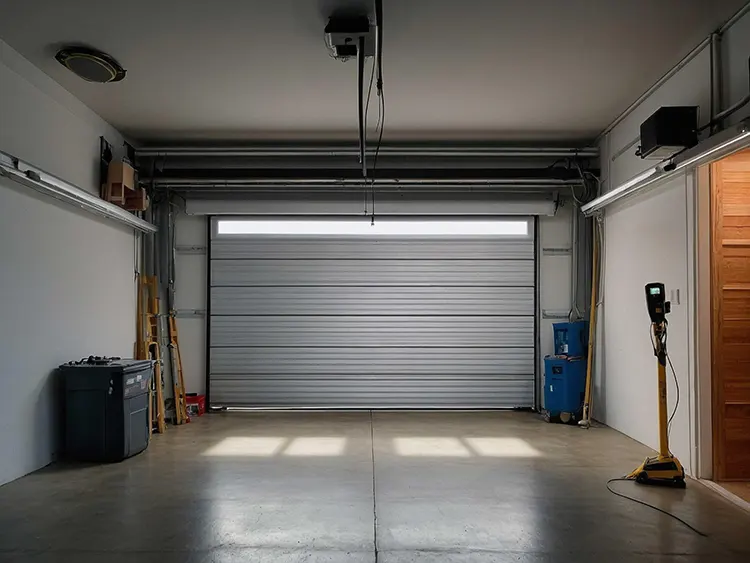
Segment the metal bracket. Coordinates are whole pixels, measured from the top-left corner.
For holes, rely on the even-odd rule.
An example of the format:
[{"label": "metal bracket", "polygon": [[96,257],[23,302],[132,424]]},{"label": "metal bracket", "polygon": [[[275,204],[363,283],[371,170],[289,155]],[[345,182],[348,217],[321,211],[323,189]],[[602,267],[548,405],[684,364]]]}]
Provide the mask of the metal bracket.
[{"label": "metal bracket", "polygon": [[134,147],[126,141],[123,144],[125,153],[125,157],[131,165],[135,166],[136,156],[136,152]]},{"label": "metal bracket", "polygon": [[611,161],[613,162],[630,150],[634,146],[641,141],[640,135],[639,135],[629,142],[623,147],[611,156]]},{"label": "metal bracket", "polygon": [[572,254],[572,248],[566,247],[565,248],[561,247],[555,248],[557,247],[551,247],[547,248],[542,248],[542,255],[568,255]]},{"label": "metal bracket", "polygon": [[108,167],[113,158],[112,145],[102,136],[100,136],[100,172],[99,185],[100,187],[107,183],[108,177]]},{"label": "metal bracket", "polygon": [[175,245],[175,252],[179,254],[186,254],[199,255],[207,253],[207,246],[197,246]]},{"label": "metal bracket", "polygon": [[560,319],[569,320],[570,311],[549,310],[542,310],[542,319]]},{"label": "metal bracket", "polygon": [[173,316],[176,318],[202,318],[206,316],[206,309],[179,309],[174,311]]}]

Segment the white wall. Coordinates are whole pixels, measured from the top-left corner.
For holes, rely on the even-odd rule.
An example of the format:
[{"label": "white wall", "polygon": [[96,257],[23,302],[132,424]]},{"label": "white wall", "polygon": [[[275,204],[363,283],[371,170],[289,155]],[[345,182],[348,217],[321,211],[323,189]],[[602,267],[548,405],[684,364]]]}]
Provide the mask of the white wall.
[{"label": "white wall", "polygon": [[[687,188],[684,177],[671,182],[641,201],[622,203],[607,212],[604,223],[606,252],[604,264],[603,323],[605,345],[601,357],[605,376],[600,385],[601,400],[595,400],[594,415],[609,425],[652,447],[658,446],[656,361],[649,338],[650,323],[645,304],[644,286],[651,282],[664,282],[668,297],[674,295],[672,312],[669,316],[668,350],[676,372],[682,394],[680,407],[675,416],[671,437],[671,450],[689,467],[690,451],[689,401],[690,379],[689,372],[687,295],[688,281],[687,199],[692,189]],[[669,374],[668,393],[671,412],[676,396],[676,390]],[[679,290],[680,304],[676,299]]]},{"label": "white wall", "polygon": [[[0,288],[2,292],[0,315],[0,393],[6,398],[0,412],[0,485],[48,464],[54,458],[58,428],[54,368],[64,362],[92,354],[132,356],[135,333],[134,232],[60,204],[3,179],[0,184]],[[100,118],[0,40],[0,150],[8,152],[95,194],[97,190],[99,135],[120,146],[123,138]]]},{"label": "white wall", "polygon": [[[746,95],[750,86],[750,79],[748,75],[748,57],[750,57],[750,15],[746,15],[724,33],[722,40],[723,74],[723,85],[724,107],[728,107],[740,100]],[[727,123],[736,123],[750,115],[750,103],[729,119]]]},{"label": "white wall", "polygon": [[0,40],[0,150],[27,160],[31,163],[82,188],[98,194],[98,167],[99,137],[104,135],[116,150],[121,149],[123,139],[121,135],[77,99],[6,44]]},{"label": "white wall", "polygon": [[[178,316],[177,320],[186,392],[205,393],[206,369],[206,316]],[[201,254],[178,252],[175,258],[175,310],[197,310],[206,311],[207,281],[207,255],[205,251]],[[207,247],[207,217],[179,214],[176,219],[175,243],[177,247]]]},{"label": "white wall", "polygon": [[[594,417],[654,449],[658,444],[656,366],[648,335],[649,322],[645,306],[644,285],[655,280],[665,282],[669,295],[679,290],[681,303],[673,302],[673,311],[669,318],[669,351],[676,370],[682,396],[672,429],[671,448],[692,475],[698,469],[697,439],[699,423],[695,414],[696,393],[695,318],[695,183],[692,175],[677,178],[651,192],[607,208],[604,215],[605,250],[603,260],[603,291],[594,388]],[[655,163],[635,157],[635,146],[618,156],[619,151],[638,136],[640,123],[663,105],[698,105],[701,109],[701,123],[709,121],[710,79],[710,52],[708,47],[657,91],[601,140],[603,191],[612,189]],[[722,44],[725,87],[725,108],[748,93],[747,57],[750,53],[750,14],[746,16],[724,35]],[[670,375],[669,394],[670,412],[677,395]]]},{"label": "white wall", "polygon": [[[597,352],[597,377],[594,384],[593,417],[653,448],[658,447],[656,365],[649,339],[649,321],[645,306],[645,283],[661,281],[667,286],[668,293],[680,291],[681,304],[675,303],[669,326],[669,350],[677,375],[682,397],[673,424],[670,446],[688,470],[692,472],[691,421],[688,396],[690,392],[693,366],[688,354],[688,272],[687,197],[693,197],[692,185],[682,176],[654,192],[609,208],[604,214],[604,250],[600,318],[601,335]],[[626,181],[655,163],[635,156],[635,146],[617,157],[619,150],[638,136],[640,124],[662,105],[699,105],[705,121],[709,115],[710,79],[710,51],[706,49],[610,133],[602,143],[602,166],[605,178],[605,191]],[[676,390],[670,374],[668,386],[670,414],[676,398]]]},{"label": "white wall", "polygon": [[[555,216],[539,216],[540,279],[539,284],[540,311],[552,313],[568,313],[572,307],[571,286],[572,254],[558,254],[547,252],[543,249],[572,248],[572,201],[567,198]],[[540,314],[539,338],[540,342],[538,373],[544,375],[544,357],[554,353],[553,332],[552,324],[567,321],[557,318],[545,318]],[[543,406],[543,395],[540,399]]]}]

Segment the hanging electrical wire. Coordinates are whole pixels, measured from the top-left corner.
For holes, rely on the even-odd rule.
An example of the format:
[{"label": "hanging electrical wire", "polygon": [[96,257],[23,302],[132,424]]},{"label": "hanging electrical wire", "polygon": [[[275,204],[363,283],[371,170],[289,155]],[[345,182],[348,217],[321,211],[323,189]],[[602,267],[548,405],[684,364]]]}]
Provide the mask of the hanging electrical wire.
[{"label": "hanging electrical wire", "polygon": [[680,385],[675,370],[668,352],[667,343],[667,335],[668,321],[665,320],[665,325],[663,341],[663,350],[665,351],[665,355],[671,370],[676,390],[676,400],[674,408],[668,420],[668,437],[671,437],[672,422],[677,412],[680,402]]},{"label": "hanging electrical wire", "polygon": [[382,49],[383,41],[383,4],[382,0],[375,0],[376,35],[376,60],[378,76],[377,83],[377,90],[380,95],[383,89]]},{"label": "hanging electrical wire", "polygon": [[[373,61],[370,76],[364,114],[365,134],[366,136],[368,127],[367,127],[370,103],[375,74],[376,65],[374,59]],[[376,125],[376,132],[378,127],[379,121]]]},{"label": "hanging electrical wire", "polygon": [[366,140],[364,94],[365,68],[365,39],[362,35],[359,39],[357,51],[357,60],[358,70],[357,74],[358,96],[357,102],[358,106],[358,118],[359,140],[360,161],[362,168],[363,178],[367,179],[366,148]]},{"label": "hanging electrical wire", "polygon": [[[750,91],[745,96],[733,105],[715,116],[705,125],[697,129],[699,133],[715,125],[721,125],[722,121],[726,119],[750,103]],[[749,57],[747,62],[748,68],[748,78],[750,81],[750,59]]]},{"label": "hanging electrical wire", "polygon": [[[676,372],[667,350],[668,330],[667,332],[668,323],[665,319],[665,326],[661,340],[661,348],[665,351],[665,355],[672,374],[676,390],[676,401],[673,409],[668,419],[668,436],[671,436],[671,431],[672,423],[679,407],[680,401],[680,387]],[[657,347],[657,342],[655,341],[652,329],[649,326],[649,337],[656,355]]]},{"label": "hanging electrical wire", "polygon": [[379,153],[382,142],[385,117],[385,105],[384,96],[381,92],[379,108],[379,115],[380,129],[373,162],[373,168],[371,176],[372,198],[372,217],[371,224],[374,225],[375,219],[375,174],[377,166]]},{"label": "hanging electrical wire", "polygon": [[[676,402],[668,421],[668,436],[671,431],[671,425],[679,406],[680,400],[680,391],[679,384],[674,367],[667,352],[668,328],[668,323],[665,318],[663,330],[657,334],[654,329],[653,325],[649,326],[649,338],[655,353],[659,358],[659,351],[662,351],[671,369],[677,391],[677,397]],[[707,534],[699,530],[675,514],[669,511],[634,497],[629,496],[613,489],[610,485],[614,482],[625,481],[632,481],[633,477],[625,476],[617,478],[611,479],[606,483],[607,490],[617,496],[637,503],[669,516],[682,524],[695,533],[703,537],[708,537]]]},{"label": "hanging electrical wire", "polygon": [[[364,115],[364,124],[365,138],[367,138],[369,110],[376,69],[376,61],[373,59],[370,77]],[[367,176],[364,180],[363,190],[364,194],[364,216],[368,215],[368,195]],[[380,108],[379,106],[378,115],[378,119],[375,130],[377,133],[380,122]]]},{"label": "hanging electrical wire", "polygon": [[383,83],[383,62],[382,57],[383,35],[383,5],[382,0],[375,0],[376,38],[376,46],[375,63],[377,70],[376,92],[379,99],[379,116],[378,121],[380,128],[373,163],[371,178],[372,212],[371,224],[375,224],[375,182],[378,159],[383,137],[385,122],[385,101]]},{"label": "hanging electrical wire", "polygon": [[[584,191],[582,198],[578,198],[575,192],[575,186],[571,186],[571,193],[574,200],[578,205],[583,205],[598,195],[600,182],[599,177],[587,170],[585,172],[576,158],[572,162],[579,174]],[[592,189],[592,181],[596,185],[596,189]],[[570,166],[570,161],[568,161],[568,169]]]},{"label": "hanging electrical wire", "polygon": [[671,361],[671,358],[667,354],[667,358],[672,374],[676,389],[676,402],[673,410],[669,418],[668,423],[668,436],[671,436],[672,423],[675,416],[679,407],[680,399],[680,388],[679,384],[674,367]]}]

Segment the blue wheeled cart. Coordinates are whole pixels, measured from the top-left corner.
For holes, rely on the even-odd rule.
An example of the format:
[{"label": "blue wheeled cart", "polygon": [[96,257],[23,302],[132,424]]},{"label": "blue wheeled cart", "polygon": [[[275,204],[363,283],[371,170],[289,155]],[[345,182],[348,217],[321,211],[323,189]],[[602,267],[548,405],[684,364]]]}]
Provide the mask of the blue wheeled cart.
[{"label": "blue wheeled cart", "polygon": [[585,357],[572,358],[568,357],[547,356],[545,360],[544,415],[545,419],[551,422],[573,423],[581,418],[585,392],[587,362]]},{"label": "blue wheeled cart", "polygon": [[576,321],[578,322],[553,323],[554,347],[554,355],[558,356],[579,357],[586,357],[588,353],[588,321]]}]

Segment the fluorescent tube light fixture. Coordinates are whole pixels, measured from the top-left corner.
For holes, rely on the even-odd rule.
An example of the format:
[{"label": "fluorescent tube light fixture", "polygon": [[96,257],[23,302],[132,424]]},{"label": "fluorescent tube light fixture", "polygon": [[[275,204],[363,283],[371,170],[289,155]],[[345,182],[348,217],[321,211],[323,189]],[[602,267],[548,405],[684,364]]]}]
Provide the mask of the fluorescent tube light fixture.
[{"label": "fluorescent tube light fixture", "polygon": [[113,204],[101,198],[50,174],[43,171],[6,153],[0,152],[0,177],[4,177],[16,183],[32,190],[93,214],[118,222],[136,230],[146,233],[154,233],[158,230],[156,226]]},{"label": "fluorescent tube light fixture", "polygon": [[634,177],[603,195],[582,206],[581,211],[587,215],[611,203],[628,195],[633,191],[643,182],[650,180],[655,180],[660,171],[659,167],[652,167]]},{"label": "fluorescent tube light fixture", "polygon": [[586,215],[590,215],[617,201],[642,190],[653,187],[690,169],[707,164],[729,155],[750,145],[750,120],[746,120],[735,127],[727,129],[710,137],[691,149],[660,163],[601,196],[582,206],[581,211]]},{"label": "fluorescent tube light fixture", "polygon": [[679,163],[675,167],[675,172],[694,166],[699,166],[721,157],[725,156],[724,151],[732,152],[736,148],[742,148],[742,144],[750,140],[750,129],[740,134],[736,137],[718,145],[704,152]]}]

